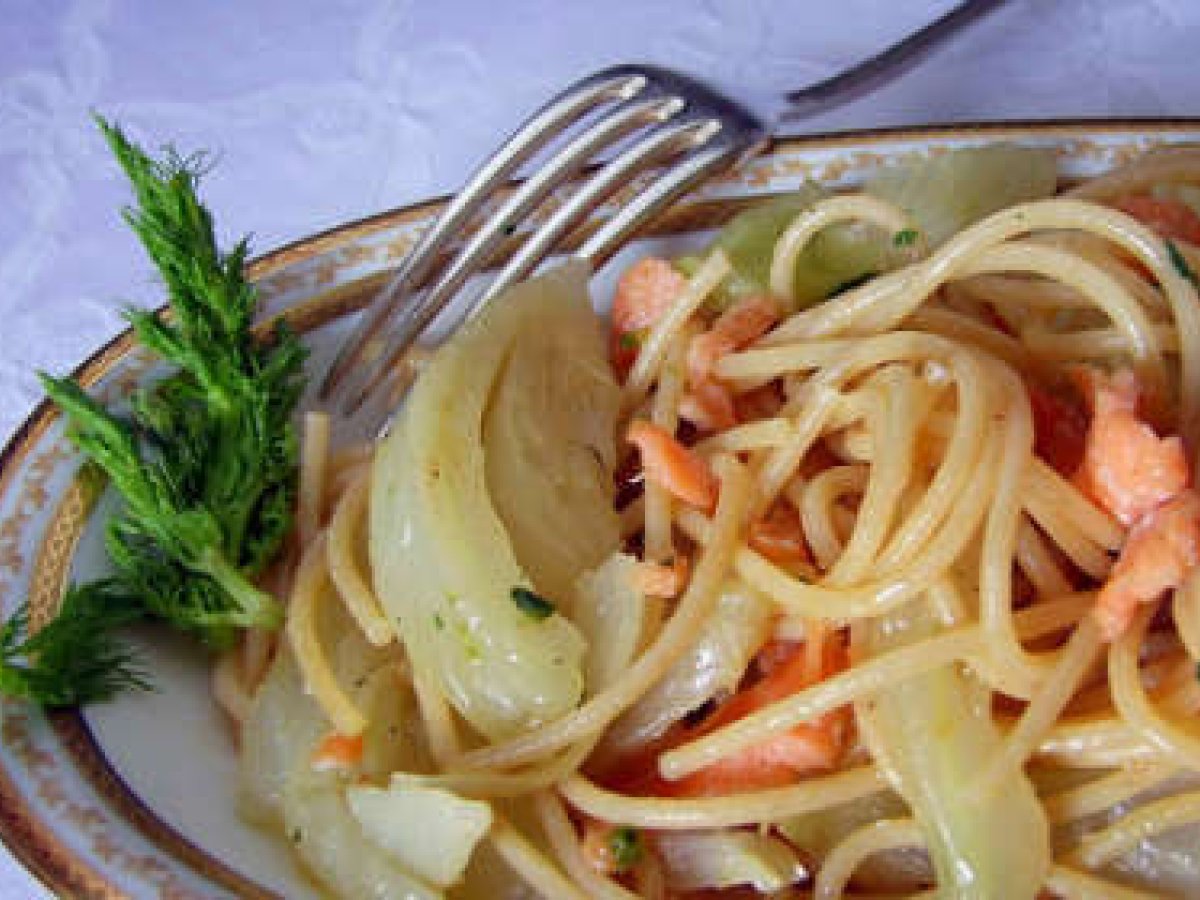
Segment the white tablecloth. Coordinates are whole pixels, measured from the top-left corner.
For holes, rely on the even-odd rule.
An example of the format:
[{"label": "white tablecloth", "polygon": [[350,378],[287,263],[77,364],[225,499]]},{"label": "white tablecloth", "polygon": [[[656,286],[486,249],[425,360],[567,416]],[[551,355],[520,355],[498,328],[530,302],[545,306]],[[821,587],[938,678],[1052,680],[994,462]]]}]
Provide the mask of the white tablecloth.
[{"label": "white tablecloth", "polygon": [[[812,0],[508,0],[357,0],[161,2],[150,0],[4,0],[0,7],[0,440],[16,429],[38,398],[35,370],[66,371],[122,327],[118,312],[124,302],[156,303],[160,295],[141,252],[115,213],[127,192],[88,115],[93,110],[115,118],[143,142],[214,150],[218,161],[203,190],[227,238],[250,232],[259,251],[336,224],[453,189],[474,163],[529,110],[570,79],[616,61],[653,61],[702,74],[733,94],[762,108],[780,93],[836,72],[950,7],[946,1]],[[804,124],[808,131],[945,121],[1070,116],[1180,116],[1200,114],[1200,4],[1187,0],[1010,0],[1008,5],[903,79],[867,98]],[[0,896],[46,896],[0,849]]]}]

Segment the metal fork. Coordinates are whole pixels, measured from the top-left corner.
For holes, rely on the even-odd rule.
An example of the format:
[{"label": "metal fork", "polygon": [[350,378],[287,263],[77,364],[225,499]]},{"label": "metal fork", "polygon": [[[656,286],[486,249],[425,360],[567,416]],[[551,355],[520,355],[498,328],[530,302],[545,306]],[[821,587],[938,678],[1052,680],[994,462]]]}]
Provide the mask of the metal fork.
[{"label": "metal fork", "polygon": [[[399,362],[417,338],[473,275],[483,272],[505,242],[555,193],[584,174],[604,151],[618,151],[600,165],[530,233],[471,304],[471,316],[499,292],[528,275],[596,209],[634,179],[656,170],[653,180],[617,210],[572,253],[589,263],[604,259],[655,215],[705,180],[770,146],[771,133],[780,125],[807,118],[866,93],[899,76],[958,31],[1000,5],[1004,0],[965,0],[934,21],[876,55],[835,76],[785,96],[788,104],[772,125],[694,78],[652,65],[620,65],[575,82],[529,118],[470,179],[421,238],[340,349],[321,385],[320,396],[345,415],[352,414],[394,378]],[[550,156],[491,212],[501,189],[522,165],[543,150]],[[480,217],[482,222],[444,269],[434,271],[452,241]]]}]

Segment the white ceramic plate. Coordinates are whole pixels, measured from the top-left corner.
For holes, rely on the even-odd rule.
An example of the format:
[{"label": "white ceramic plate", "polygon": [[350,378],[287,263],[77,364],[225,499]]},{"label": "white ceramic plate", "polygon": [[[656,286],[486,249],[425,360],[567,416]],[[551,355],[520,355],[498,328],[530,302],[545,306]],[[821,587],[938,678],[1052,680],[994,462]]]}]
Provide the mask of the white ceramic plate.
[{"label": "white ceramic plate", "polygon": [[[51,715],[10,701],[0,705],[0,834],[13,852],[59,896],[198,898],[221,896],[306,898],[319,895],[298,871],[283,843],[240,822],[234,807],[236,757],[230,733],[209,696],[207,663],[201,651],[164,631],[147,629],[138,642],[158,689],[85,710]],[[1087,177],[1160,144],[1200,141],[1200,120],[952,127],[800,139],[782,142],[772,154],[701,190],[622,256],[644,252],[651,244],[687,245],[757,195],[792,189],[808,177],[831,185],[851,185],[875,167],[907,155],[997,140],[1053,147],[1061,156],[1064,177]],[[92,505],[75,476],[80,458],[64,439],[61,418],[43,404],[0,453],[0,605],[5,616],[28,597],[35,618],[54,609],[66,581],[97,576],[105,566],[101,537],[107,502]],[[437,200],[354,223],[268,254],[250,266],[268,315],[286,311],[313,350],[312,371],[320,371],[357,306],[369,298],[441,204]],[[106,399],[119,398],[150,373],[152,366],[124,334],[80,366],[75,375]],[[608,281],[603,271],[595,284],[596,297],[605,296]],[[620,269],[620,257],[605,272]]]}]

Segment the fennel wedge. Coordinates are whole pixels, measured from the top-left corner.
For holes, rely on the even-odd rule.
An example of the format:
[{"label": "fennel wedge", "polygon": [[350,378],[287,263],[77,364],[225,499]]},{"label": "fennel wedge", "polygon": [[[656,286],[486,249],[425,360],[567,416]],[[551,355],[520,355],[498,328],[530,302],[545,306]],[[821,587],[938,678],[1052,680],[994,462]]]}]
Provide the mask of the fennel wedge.
[{"label": "fennel wedge", "polygon": [[[582,697],[584,639],[566,615],[576,578],[618,549],[619,531],[610,487],[619,393],[606,364],[603,332],[588,300],[586,266],[571,264],[509,290],[441,347],[410,394],[390,434],[380,443],[373,470],[369,549],[376,590],[416,669],[433,682],[472,726],[491,740],[508,736],[567,713]],[[531,614],[531,590],[553,607],[549,614]]]},{"label": "fennel wedge", "polygon": [[[1028,777],[1021,771],[1002,789],[975,800],[971,787],[980,767],[1000,749],[1002,737],[990,713],[991,693],[956,662],[900,681],[857,705],[857,717],[870,750],[910,808],[923,833],[938,883],[938,897],[960,900],[1031,900],[1038,896],[1051,867],[1049,829],[1044,810]],[[871,654],[921,639],[940,627],[924,603],[920,602],[871,623],[867,643]]]},{"label": "fennel wedge", "polygon": [[866,192],[896,204],[913,218],[931,246],[938,246],[955,233],[1001,209],[1023,202],[1053,196],[1057,181],[1057,162],[1053,151],[1001,143],[955,149],[938,156],[912,159],[883,169],[863,185]]},{"label": "fennel wedge", "polygon": [[240,731],[238,798],[240,815],[249,822],[281,831],[307,872],[326,890],[347,897],[369,897],[378,900],[440,900],[443,894],[374,839],[355,813],[349,793],[360,777],[366,783],[381,783],[394,771],[427,771],[432,764],[424,742],[412,689],[399,678],[387,654],[367,644],[346,612],[337,605],[324,603],[319,623],[337,682],[368,715],[372,725],[363,733],[362,763],[353,780],[345,773],[313,766],[312,758],[322,738],[329,733],[329,722],[307,691],[290,644],[282,641]]}]

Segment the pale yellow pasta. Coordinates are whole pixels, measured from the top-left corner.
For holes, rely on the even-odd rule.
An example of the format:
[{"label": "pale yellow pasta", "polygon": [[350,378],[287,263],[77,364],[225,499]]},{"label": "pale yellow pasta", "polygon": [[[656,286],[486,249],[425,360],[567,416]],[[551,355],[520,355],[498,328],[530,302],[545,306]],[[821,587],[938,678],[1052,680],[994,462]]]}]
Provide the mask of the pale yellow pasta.
[{"label": "pale yellow pasta", "polygon": [[1001,752],[985,766],[972,790],[982,793],[1004,789],[1004,782],[1032,756],[1041,740],[1061,715],[1102,650],[1098,627],[1092,618],[1088,617],[1081,622],[1060,654],[1057,663],[1044,680],[1044,684],[1033,696],[1013,729],[1007,736]]},{"label": "pale yellow pasta", "polygon": [[455,755],[441,750],[434,751],[443,768],[436,774],[396,773],[392,779],[409,784],[452,791],[468,797],[489,799],[527,797],[537,791],[551,788],[576,772],[594,748],[595,740],[582,742],[569,748],[558,756],[539,761],[527,768],[515,771],[500,771],[454,768]]},{"label": "pale yellow pasta", "polygon": [[832,224],[843,221],[864,221],[882,228],[890,235],[913,227],[910,219],[899,209],[891,204],[863,194],[821,200],[798,216],[782,234],[775,246],[771,264],[769,280],[772,291],[780,297],[791,299],[793,275],[798,255],[815,235]]},{"label": "pale yellow pasta", "polygon": [[1040,597],[1049,597],[1065,595],[1071,592],[1070,584],[1040,533],[1030,523],[1027,519],[1023,519],[1019,527],[1016,548],[1016,560],[1022,571],[1032,584]]},{"label": "pale yellow pasta", "polygon": [[642,343],[637,357],[625,383],[626,407],[631,409],[646,395],[667,353],[671,340],[684,326],[694,311],[730,272],[730,263],[723,253],[717,252],[711,255],[699,271],[690,279],[683,295],[663,318],[651,328],[650,332]]},{"label": "pale yellow pasta", "polygon": [[1109,879],[1094,876],[1065,865],[1058,865],[1053,867],[1047,880],[1047,887],[1066,900],[1153,900],[1157,895],[1118,884]]},{"label": "pale yellow pasta", "polygon": [[304,417],[296,522],[297,539],[301,546],[309,546],[320,527],[323,508],[325,474],[328,464],[331,424],[328,414],[320,412],[307,412]]},{"label": "pale yellow pasta", "polygon": [[490,842],[500,856],[505,860],[518,876],[543,897],[561,898],[565,900],[588,900],[588,895],[563,872],[523,834],[509,823],[501,819],[495,823],[489,835]]},{"label": "pale yellow pasta", "polygon": [[450,705],[429,679],[422,677],[419,672],[413,671],[410,676],[424,727],[424,732],[434,759],[442,766],[448,765],[460,752],[461,742]]},{"label": "pale yellow pasta", "polygon": [[1144,741],[1139,734],[1122,719],[1101,716],[1065,720],[1055,725],[1043,739],[1038,748],[1038,757],[1070,767],[1087,768],[1106,768],[1159,759],[1162,755],[1158,748]]},{"label": "pale yellow pasta", "polygon": [[706,457],[721,453],[729,453],[778,447],[786,445],[793,438],[795,429],[789,419],[777,418],[739,425],[711,436],[698,443],[695,448],[698,453]]},{"label": "pale yellow pasta", "polygon": [[395,634],[368,583],[369,574],[363,573],[357,560],[356,532],[365,526],[365,514],[369,491],[369,474],[365,472],[346,491],[336,504],[328,531],[327,552],[330,577],[352,616],[369,642],[376,646],[386,645],[395,639]]},{"label": "pale yellow pasta", "polygon": [[1103,812],[1120,804],[1127,803],[1136,795],[1175,776],[1179,770],[1169,763],[1151,762],[1114,770],[1109,774],[1076,788],[1059,792],[1044,799],[1048,817],[1057,824],[1065,823]]},{"label": "pale yellow pasta", "polygon": [[1098,868],[1137,846],[1141,842],[1161,832],[1200,821],[1200,792],[1193,791],[1164,798],[1148,803],[1120,818],[1107,828],[1084,837],[1080,850],[1080,857],[1088,867]]},{"label": "pale yellow pasta", "polygon": [[659,765],[663,775],[669,779],[681,778],[761,740],[766,736],[782,731],[873,693],[886,685],[953,661],[969,658],[980,650],[980,636],[974,629],[950,632],[916,646],[895,650],[797,693],[789,698],[769,706],[694,742],[669,751],[660,757]]},{"label": "pale yellow pasta", "polygon": [[[297,504],[297,555],[273,572],[290,600],[285,635],[305,692],[332,732],[379,742],[379,703],[340,681],[319,625],[322,604],[342,604],[358,647],[387,660],[411,701],[388,722],[425,756],[384,773],[397,787],[486,804],[492,816],[485,854],[450,896],[494,896],[489,864],[546,898],[663,899],[680,894],[678,863],[663,832],[754,829],[813,867],[810,885],[785,888],[815,898],[886,896],[949,897],[978,874],[995,896],[1000,860],[1029,859],[1014,897],[1131,898],[1155,895],[1108,878],[1109,866],[1135,872],[1139,845],[1179,828],[1200,834],[1200,792],[1188,787],[1199,767],[1200,576],[1194,568],[1141,605],[1130,627],[1109,640],[1093,613],[1134,532],[1068,458],[1097,437],[1080,367],[1133,373],[1143,398],[1134,413],[1200,455],[1200,302],[1192,274],[1200,249],[1167,240],[1121,209],[1092,202],[1163,190],[1182,204],[1200,200],[1200,150],[1162,152],[1057,197],[1013,203],[928,246],[916,211],[865,192],[823,198],[775,223],[750,279],[736,241],[676,263],[683,289],[636,337],[638,350],[603,430],[575,468],[608,486],[634,418],[678,438],[677,456],[652,466],[638,446],[642,490],[610,520],[624,580],[593,590],[606,564],[574,566],[542,597],[537,568],[514,558],[512,584],[492,585],[515,634],[544,620],[572,636],[572,662],[614,659],[571,700],[538,714],[539,692],[562,700],[550,651],[521,695],[525,717],[505,719],[505,685],[491,682],[439,616],[475,594],[433,596],[421,622],[389,621],[363,554],[373,451],[359,447],[331,453],[328,418],[307,417]],[[874,240],[884,269],[811,306],[797,305],[797,268],[827,249],[818,238],[831,225],[848,240]],[[496,384],[465,390],[475,359],[455,348],[456,374],[440,376],[438,401],[414,402],[429,430],[463,393],[488,425],[471,432],[471,456],[510,423],[488,417],[503,387],[507,350],[479,342]],[[740,295],[765,289],[789,311],[760,337],[731,339],[704,375],[688,362],[694,343]],[[236,724],[248,718],[274,646],[270,635],[254,632],[214,664],[212,694]],[[406,473],[396,503],[456,498],[424,432],[411,436],[423,465]],[[462,529],[397,531],[397,556],[372,557],[376,573],[398,558],[419,578],[421,561],[474,528],[466,515]],[[696,889],[744,888],[782,876],[746,842]],[[453,646],[454,664],[507,725],[489,732],[432,665]],[[619,868],[597,860],[581,835],[596,822],[634,843]],[[471,496],[487,502],[503,483],[517,522],[527,497],[480,465],[469,472]],[[735,582],[758,599],[754,625],[719,614],[722,590]],[[516,445],[545,467],[560,448],[532,416]],[[582,305],[588,364],[618,394],[603,358],[605,334]],[[735,424],[715,429],[697,413],[701,387],[735,409]],[[671,598],[648,586],[664,569],[647,563],[687,562],[682,591]],[[545,515],[565,509],[550,477],[533,507]],[[915,861],[941,883],[930,887],[903,867]],[[590,407],[565,405],[586,434]],[[639,625],[617,639],[614,614]],[[499,512],[488,534],[517,528]],[[533,381],[553,395],[556,369]],[[459,628],[487,633],[482,613]],[[536,464],[517,454],[508,475]],[[679,678],[685,701],[663,698]],[[438,524],[424,507],[410,521]],[[991,813],[1008,833],[988,833]]]},{"label": "pale yellow pasta", "polygon": [[[670,340],[662,365],[657,374],[656,388],[651,405],[651,422],[669,433],[675,433],[679,420],[679,406],[686,384],[687,353],[696,330],[685,325]],[[644,556],[649,562],[666,563],[675,557],[671,532],[671,496],[661,485],[651,482],[644,485]]]},{"label": "pale yellow pasta", "polygon": [[1190,657],[1194,660],[1200,661],[1200,573],[1193,572],[1176,593],[1172,608],[1178,634]]},{"label": "pale yellow pasta", "polygon": [[853,832],[826,857],[819,872],[814,891],[814,900],[836,900],[842,896],[858,864],[870,854],[894,849],[921,847],[924,840],[921,830],[912,820],[876,821]]},{"label": "pale yellow pasta", "polygon": [[211,690],[214,699],[224,712],[239,726],[244,722],[249,712],[252,699],[241,673],[241,656],[235,651],[230,651],[220,655],[211,672]]},{"label": "pale yellow pasta", "polygon": [[1140,614],[1128,632],[1112,644],[1109,650],[1108,666],[1114,706],[1129,724],[1151,747],[1170,756],[1181,765],[1200,771],[1200,732],[1193,724],[1156,707],[1152,699],[1147,694],[1139,672],[1137,656],[1154,610],[1150,607]]},{"label": "pale yellow pasta", "polygon": [[799,506],[803,529],[818,565],[823,569],[829,569],[841,555],[844,541],[835,521],[834,514],[842,497],[861,495],[866,487],[868,474],[865,467],[848,465],[829,468],[807,482],[799,493],[800,499]]},{"label": "pale yellow pasta", "polygon": [[543,829],[560,865],[594,900],[635,900],[636,895],[613,880],[597,872],[583,856],[572,825],[560,800],[553,794],[543,791],[535,796],[534,801]]},{"label": "pale yellow pasta", "polygon": [[887,784],[875,767],[863,766],[827,776],[814,777],[794,786],[750,792],[728,797],[673,798],[629,796],[606,790],[579,775],[563,782],[559,789],[564,798],[574,807],[598,819],[649,828],[678,829],[705,828],[747,825],[780,819],[850,802],[883,790]]},{"label": "pale yellow pasta", "polygon": [[325,537],[323,533],[308,546],[301,557],[289,606],[286,634],[299,666],[306,690],[319,704],[336,731],[347,736],[357,736],[367,727],[367,719],[338,682],[328,661],[317,624],[318,605],[331,600],[332,587],[326,563]]}]

